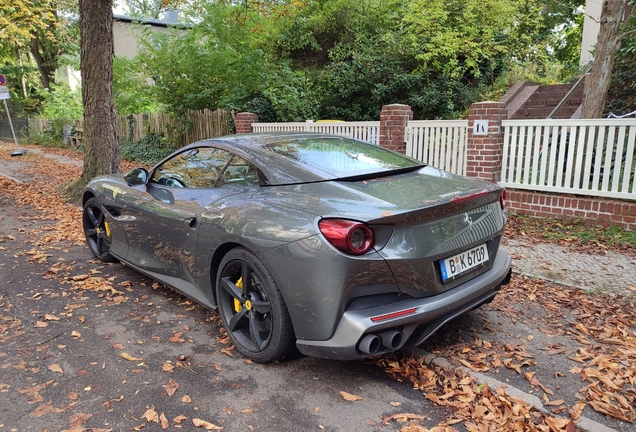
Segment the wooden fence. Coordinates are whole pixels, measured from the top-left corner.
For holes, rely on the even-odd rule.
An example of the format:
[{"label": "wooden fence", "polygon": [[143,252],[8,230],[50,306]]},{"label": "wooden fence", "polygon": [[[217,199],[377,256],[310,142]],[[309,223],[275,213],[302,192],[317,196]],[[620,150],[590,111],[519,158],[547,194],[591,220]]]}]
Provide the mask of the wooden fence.
[{"label": "wooden fence", "polygon": [[[137,142],[150,133],[163,135],[171,142],[181,147],[190,143],[214,137],[226,135],[233,133],[231,112],[219,109],[212,111],[206,109],[201,111],[187,111],[182,118],[176,118],[167,113],[117,115],[117,125],[120,141]],[[51,127],[51,123],[48,119],[40,118],[27,118],[28,125],[18,131],[21,136],[31,135],[43,132]],[[84,131],[83,121],[79,120],[74,126],[76,131],[80,131],[79,139]]]},{"label": "wooden fence", "polygon": [[149,133],[161,134],[180,147],[196,141],[232,133],[231,112],[219,109],[212,111],[206,109],[202,111],[187,111],[182,118],[176,118],[164,112],[153,114],[140,114],[118,115],[117,120],[119,135],[121,141],[137,142]]}]

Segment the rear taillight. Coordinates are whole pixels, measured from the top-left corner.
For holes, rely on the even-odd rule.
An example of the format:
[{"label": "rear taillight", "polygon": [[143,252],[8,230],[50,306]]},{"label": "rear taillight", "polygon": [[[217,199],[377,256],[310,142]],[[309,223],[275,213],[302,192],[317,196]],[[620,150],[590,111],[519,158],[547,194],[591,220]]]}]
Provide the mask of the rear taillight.
[{"label": "rear taillight", "polygon": [[500,201],[501,209],[503,210],[506,208],[507,204],[507,193],[505,189],[504,188],[500,197]]},{"label": "rear taillight", "polygon": [[323,219],[318,224],[321,232],[333,246],[341,251],[352,254],[358,255],[366,253],[373,246],[373,232],[363,223],[353,221],[336,219]]}]

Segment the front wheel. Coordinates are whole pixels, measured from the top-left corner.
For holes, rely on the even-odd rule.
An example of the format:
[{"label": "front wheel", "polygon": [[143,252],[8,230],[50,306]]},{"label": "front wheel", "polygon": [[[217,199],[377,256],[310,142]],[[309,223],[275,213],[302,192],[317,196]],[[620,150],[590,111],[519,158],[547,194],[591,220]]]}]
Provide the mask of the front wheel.
[{"label": "front wheel", "polygon": [[237,248],[230,251],[221,262],[216,282],[216,294],[219,313],[230,338],[237,349],[245,356],[257,362],[263,363],[279,360],[293,351],[295,343],[295,337],[290,317],[281,294],[272,277],[263,264],[253,253],[243,248]]},{"label": "front wheel", "polygon": [[83,215],[83,227],[87,243],[94,256],[100,260],[106,262],[115,262],[116,260],[110,253],[111,241],[110,229],[103,211],[97,202],[96,198],[91,198],[84,204]]}]

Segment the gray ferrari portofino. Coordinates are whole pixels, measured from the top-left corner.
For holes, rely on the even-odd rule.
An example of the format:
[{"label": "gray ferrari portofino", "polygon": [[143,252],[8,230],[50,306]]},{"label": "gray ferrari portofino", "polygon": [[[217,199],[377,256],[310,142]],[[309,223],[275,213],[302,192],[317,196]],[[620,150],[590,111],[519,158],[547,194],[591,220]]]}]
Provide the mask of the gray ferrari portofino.
[{"label": "gray ferrari portofino", "polygon": [[120,260],[136,270],[174,288],[208,308],[218,311],[234,345],[241,353],[259,363],[280,359],[296,348],[306,355],[337,359],[355,359],[422,343],[446,322],[491,300],[510,276],[510,255],[498,248],[507,218],[504,189],[488,182],[456,176],[378,146],[343,137],[303,133],[277,133],[236,135],[200,141],[178,150],[149,171],[139,167],[124,175],[101,176],[91,181],[84,192],[83,226],[90,251],[102,261]]}]

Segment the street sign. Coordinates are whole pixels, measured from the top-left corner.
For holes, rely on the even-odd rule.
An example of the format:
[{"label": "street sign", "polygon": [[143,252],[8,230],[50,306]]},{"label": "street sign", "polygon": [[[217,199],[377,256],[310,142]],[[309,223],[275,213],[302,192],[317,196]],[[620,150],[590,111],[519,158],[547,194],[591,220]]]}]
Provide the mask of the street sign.
[{"label": "street sign", "polygon": [[0,75],[0,86],[4,86],[6,82],[5,78],[1,73]]},{"label": "street sign", "polygon": [[6,86],[2,85],[0,85],[0,100],[3,100],[10,99],[10,95],[9,90]]}]

